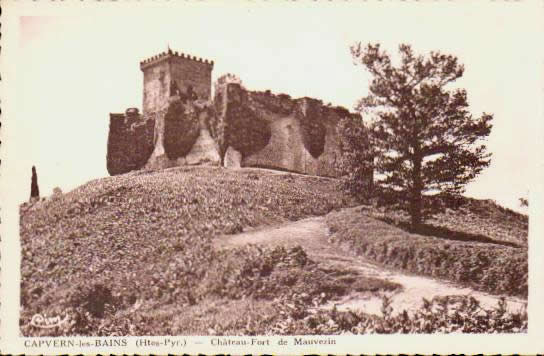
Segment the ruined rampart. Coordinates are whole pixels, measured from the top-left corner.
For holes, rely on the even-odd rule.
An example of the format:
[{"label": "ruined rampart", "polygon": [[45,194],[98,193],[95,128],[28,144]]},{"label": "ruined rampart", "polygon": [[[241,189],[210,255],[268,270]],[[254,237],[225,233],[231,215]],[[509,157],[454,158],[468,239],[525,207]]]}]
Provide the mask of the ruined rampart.
[{"label": "ruined rampart", "polygon": [[143,168],[160,169],[183,165],[205,164],[232,167],[262,167],[323,176],[337,176],[336,162],[340,155],[340,143],[337,129],[339,120],[351,114],[344,108],[326,106],[319,100],[308,98],[293,99],[284,94],[274,95],[269,92],[257,92],[247,91],[238,84],[229,84],[217,91],[214,101],[197,100],[184,102],[177,96],[171,97],[167,109],[150,114],[148,118],[136,115],[111,114],[108,147],[108,171],[113,175]]},{"label": "ruined rampart", "polygon": [[126,114],[111,114],[108,144],[107,165],[110,175],[120,174],[139,169],[160,169],[184,165],[222,165],[228,167],[262,167],[323,176],[339,176],[336,163],[341,154],[338,124],[341,119],[354,115],[344,108],[325,105],[320,100],[305,98],[294,99],[285,94],[274,95],[270,92],[249,91],[236,82],[224,81],[216,85],[213,99],[211,99],[211,73],[213,62],[169,51],[139,63],[144,75],[144,88],[143,115],[128,109]]},{"label": "ruined rampart", "polygon": [[237,84],[230,84],[220,93],[216,93],[215,100],[221,102],[223,107],[218,112],[225,126],[225,166],[264,167],[322,176],[337,176],[336,161],[340,154],[340,145],[337,128],[339,120],[351,114],[346,109],[326,106],[319,100],[308,98],[293,99],[284,94],[274,95],[269,92],[257,92],[247,91]]}]

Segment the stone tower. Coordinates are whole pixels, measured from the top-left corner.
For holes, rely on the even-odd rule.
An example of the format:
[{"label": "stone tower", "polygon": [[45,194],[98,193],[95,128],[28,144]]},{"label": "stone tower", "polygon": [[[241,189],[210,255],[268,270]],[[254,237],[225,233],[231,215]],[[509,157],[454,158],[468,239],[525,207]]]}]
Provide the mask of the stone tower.
[{"label": "stone tower", "polygon": [[175,95],[174,91],[178,91],[182,95],[192,89],[198,98],[208,100],[211,95],[211,73],[214,62],[181,53],[174,52],[169,49],[168,51],[140,62],[140,69],[142,70],[144,79],[143,92],[143,112],[144,116],[148,116],[155,117],[156,114],[167,109],[169,101],[169,97]]},{"label": "stone tower", "polygon": [[[143,117],[147,120],[154,120],[153,139],[153,150],[144,167],[151,169],[160,169],[184,164],[188,161],[195,165],[200,161],[203,155],[196,155],[189,152],[186,157],[179,158],[179,162],[168,158],[164,144],[166,127],[165,116],[171,103],[181,100],[184,104],[188,98],[191,103],[190,107],[194,109],[195,101],[206,105],[211,98],[211,74],[213,67],[213,62],[167,49],[169,50],[139,63],[144,76],[143,94]],[[197,139],[195,143],[194,151],[202,151],[202,142]],[[191,119],[199,123],[202,119],[198,115]]]}]

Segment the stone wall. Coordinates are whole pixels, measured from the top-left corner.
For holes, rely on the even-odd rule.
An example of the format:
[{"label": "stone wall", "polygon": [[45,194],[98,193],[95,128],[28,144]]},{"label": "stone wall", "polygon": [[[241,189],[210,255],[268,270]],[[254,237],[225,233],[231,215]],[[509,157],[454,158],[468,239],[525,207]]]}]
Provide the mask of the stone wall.
[{"label": "stone wall", "polygon": [[199,99],[209,100],[211,97],[211,77],[212,65],[206,62],[185,58],[187,57],[175,56],[171,58],[170,63],[171,79],[175,80],[180,90],[186,91],[189,85],[193,88]]},{"label": "stone wall", "polygon": [[[229,84],[224,90],[216,95],[216,99],[220,98],[225,107],[217,111],[225,115],[222,119],[227,127],[237,122],[240,118],[229,113],[234,112],[251,112],[254,116],[254,120],[266,122],[271,133],[266,143],[253,152],[237,152],[242,155],[239,164],[243,167],[264,167],[321,176],[338,176],[339,174],[335,166],[340,153],[340,144],[337,130],[337,126],[340,119],[351,114],[345,108],[324,106],[320,100],[307,98],[293,99],[284,94],[274,95],[269,92],[255,92],[247,91],[237,84]],[[228,165],[238,165],[231,160],[233,151],[239,143],[235,142],[236,139],[242,140],[246,137],[252,137],[252,132],[246,132],[238,138],[232,139],[225,141],[225,152],[229,151]],[[229,110],[230,106],[243,108],[236,111]]]},{"label": "stone wall", "polygon": [[147,116],[147,115],[164,110],[168,107],[168,101],[170,89],[170,84],[171,80],[170,76],[169,65],[167,61],[164,61],[153,64],[155,65],[142,69],[144,81],[143,86],[143,114]]},{"label": "stone wall", "polygon": [[154,148],[154,134],[155,120],[151,118],[145,119],[140,115],[136,109],[128,109],[125,114],[110,114],[110,122],[107,151],[107,169],[110,175],[114,175],[126,173],[133,170],[137,170],[143,168],[151,155]]},{"label": "stone wall", "polygon": [[136,110],[127,110],[127,114],[111,114],[108,142],[107,167],[111,175],[120,174],[139,169],[161,169],[183,165],[207,164],[234,167],[262,167],[323,176],[340,176],[335,163],[341,155],[338,124],[342,118],[352,115],[345,108],[326,106],[319,100],[308,98],[293,99],[287,94],[274,95],[269,91],[264,92],[250,91],[243,88],[240,83],[229,80],[219,81],[216,87],[214,100],[210,100],[213,62],[169,50],[139,63],[144,76],[143,99],[143,115],[139,115]]},{"label": "stone wall", "polygon": [[335,161],[340,157],[340,143],[337,128],[341,118],[351,115],[345,108],[325,106],[320,100],[308,98],[293,99],[284,94],[274,95],[269,92],[257,92],[247,91],[238,84],[231,83],[217,89],[214,101],[199,100],[181,100],[179,96],[168,96],[166,108],[147,114],[145,121],[140,115],[134,116],[111,114],[110,133],[108,144],[108,171],[113,175],[137,169],[162,169],[176,166],[205,164],[210,165],[223,165],[227,167],[261,167],[322,176],[339,176]]}]

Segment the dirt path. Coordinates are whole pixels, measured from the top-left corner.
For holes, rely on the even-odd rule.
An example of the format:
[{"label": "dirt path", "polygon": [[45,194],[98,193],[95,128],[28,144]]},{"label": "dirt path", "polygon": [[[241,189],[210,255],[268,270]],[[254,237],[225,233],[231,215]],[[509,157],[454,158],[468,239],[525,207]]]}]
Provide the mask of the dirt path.
[{"label": "dirt path", "polygon": [[[391,293],[393,311],[399,311],[406,310],[410,312],[421,307],[423,297],[430,299],[435,296],[456,295],[471,295],[480,301],[483,307],[495,307],[500,297],[456,286],[451,283],[426,277],[410,275],[391,270],[387,270],[368,261],[363,256],[356,256],[328,242],[328,230],[323,217],[315,217],[276,226],[248,231],[235,235],[224,236],[216,240],[218,247],[240,246],[247,244],[253,244],[273,246],[280,245],[288,246],[301,245],[314,261],[339,269],[357,270],[361,275],[379,278],[400,284],[403,288]],[[354,309],[363,309],[367,312],[379,315],[382,303],[380,295],[354,292],[338,300],[329,303],[323,308],[332,308],[335,304],[338,310]],[[523,307],[525,300],[510,297],[507,298],[508,310],[516,311]]]}]

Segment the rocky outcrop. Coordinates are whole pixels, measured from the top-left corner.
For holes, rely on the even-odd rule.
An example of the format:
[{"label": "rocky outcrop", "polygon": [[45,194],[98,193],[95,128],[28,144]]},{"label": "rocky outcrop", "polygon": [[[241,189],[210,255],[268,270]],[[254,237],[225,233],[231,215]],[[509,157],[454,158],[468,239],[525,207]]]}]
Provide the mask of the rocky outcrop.
[{"label": "rocky outcrop", "polygon": [[123,114],[110,114],[110,123],[108,139],[107,156],[107,169],[110,175],[117,175],[140,169],[145,165],[153,150],[155,121],[152,119],[145,119],[139,114],[137,109],[129,109]]}]

